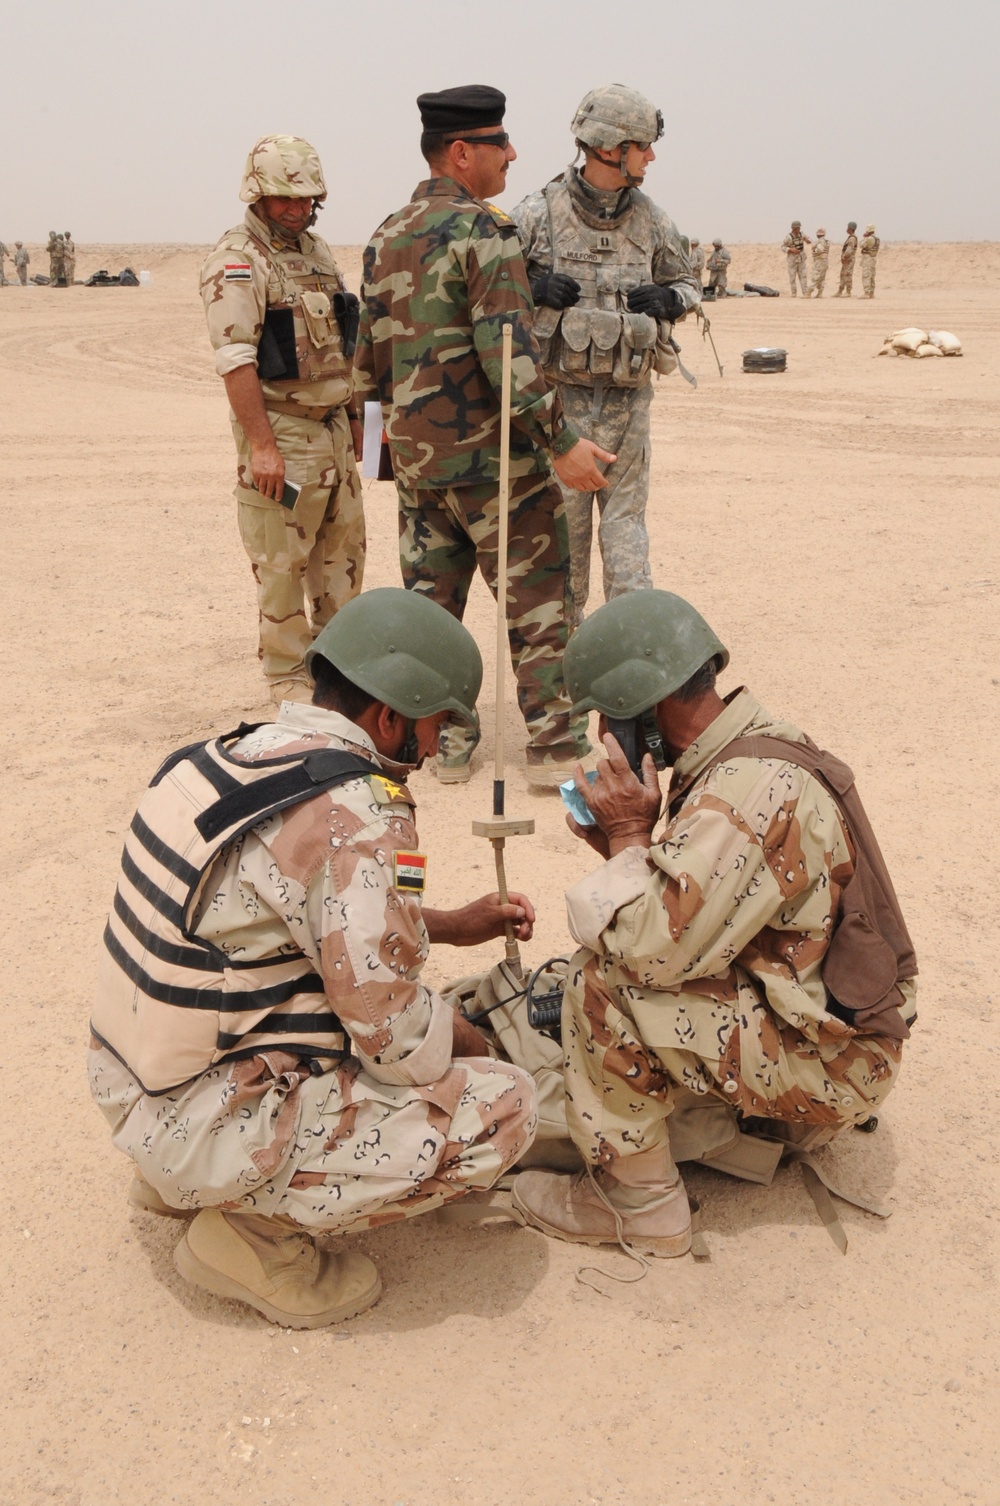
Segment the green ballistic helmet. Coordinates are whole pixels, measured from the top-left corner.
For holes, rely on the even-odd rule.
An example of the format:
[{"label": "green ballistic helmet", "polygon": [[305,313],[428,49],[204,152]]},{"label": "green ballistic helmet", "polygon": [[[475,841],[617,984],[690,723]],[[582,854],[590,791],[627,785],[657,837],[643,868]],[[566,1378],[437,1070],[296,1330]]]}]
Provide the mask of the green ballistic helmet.
[{"label": "green ballistic helmet", "polygon": [[305,657],[305,668],[311,674],[314,658],[323,657],[355,685],[412,721],[445,710],[451,711],[468,725],[475,725],[475,703],[482,683],[483,667],[478,647],[468,630],[442,607],[421,594],[398,587],[383,587],[364,592],[344,605],[318,635]]},{"label": "green ballistic helmet", "polygon": [[241,182],[239,197],[244,203],[255,203],[265,196],[325,199],[327,190],[318,154],[312,146],[301,137],[286,135],[268,135],[257,141],[248,155]]},{"label": "green ballistic helmet", "polygon": [[575,139],[600,150],[610,150],[624,143],[633,142],[648,146],[663,136],[663,116],[648,99],[637,91],[620,84],[609,84],[590,91],[579,104],[571,123],[571,130]]},{"label": "green ballistic helmet", "polygon": [[857,222],[851,221],[848,224],[847,228],[849,232],[856,231],[857,227]]},{"label": "green ballistic helmet", "polygon": [[637,717],[680,688],[705,663],[717,656],[723,669],[730,659],[727,650],[695,608],[677,595],[656,589],[642,589],[614,598],[587,618],[571,638],[564,657],[564,676],[575,714],[596,710],[611,718],[626,720]]}]

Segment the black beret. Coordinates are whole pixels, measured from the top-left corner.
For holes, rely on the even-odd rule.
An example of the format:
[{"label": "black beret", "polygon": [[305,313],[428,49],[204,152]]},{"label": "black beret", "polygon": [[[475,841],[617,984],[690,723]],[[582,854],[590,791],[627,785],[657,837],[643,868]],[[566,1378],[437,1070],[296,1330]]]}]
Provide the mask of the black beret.
[{"label": "black beret", "polygon": [[501,91],[485,85],[471,85],[447,89],[434,93],[424,93],[417,98],[423,129],[430,132],[450,132],[485,128],[502,122],[506,106],[506,97]]}]

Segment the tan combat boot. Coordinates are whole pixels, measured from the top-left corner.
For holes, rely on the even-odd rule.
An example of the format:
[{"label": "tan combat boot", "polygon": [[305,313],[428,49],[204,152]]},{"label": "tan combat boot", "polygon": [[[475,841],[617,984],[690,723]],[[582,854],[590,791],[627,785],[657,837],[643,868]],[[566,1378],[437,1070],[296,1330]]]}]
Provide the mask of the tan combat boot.
[{"label": "tan combat boot", "polygon": [[313,1240],[290,1219],[205,1209],[197,1215],[174,1254],[175,1267],[189,1281],[219,1296],[247,1303],[275,1323],[295,1329],[316,1328],[349,1319],[373,1306],[381,1293],[381,1282],[373,1262],[358,1252],[334,1254],[319,1250]]},{"label": "tan combat boot", "polygon": [[691,1213],[687,1194],[679,1175],[673,1185],[645,1189],[636,1196],[636,1189],[628,1189],[625,1194],[632,1206],[621,1204],[622,1191],[608,1175],[587,1169],[574,1175],[538,1170],[522,1172],[516,1179],[512,1194],[512,1208],[525,1222],[552,1237],[587,1245],[622,1244],[642,1253],[668,1257],[685,1255],[691,1248]]}]

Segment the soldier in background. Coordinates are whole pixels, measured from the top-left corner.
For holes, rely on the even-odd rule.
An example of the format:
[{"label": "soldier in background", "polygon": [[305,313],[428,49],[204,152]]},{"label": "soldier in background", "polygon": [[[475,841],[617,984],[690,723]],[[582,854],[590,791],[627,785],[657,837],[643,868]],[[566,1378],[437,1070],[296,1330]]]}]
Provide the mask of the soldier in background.
[{"label": "soldier in background", "polygon": [[68,286],[72,286],[75,279],[76,253],[75,244],[72,239],[71,234],[68,230],[63,234],[64,248],[64,274]]},{"label": "soldier in background", "polygon": [[690,244],[690,253],[689,258],[693,275],[697,278],[700,287],[701,286],[705,264],[705,253],[698,239],[691,239]]},{"label": "soldier in background", "polygon": [[709,290],[714,291],[716,298],[725,296],[727,290],[728,276],[728,268],[731,262],[731,255],[725,247],[721,239],[717,238],[713,240],[713,250],[706,262],[706,267],[710,274],[709,283]]},{"label": "soldier in background", "polygon": [[866,229],[860,245],[862,284],[865,298],[874,299],[876,273],[876,260],[880,247],[880,240],[876,234],[874,224],[869,224]]},{"label": "soldier in background", "polygon": [[46,248],[49,258],[49,277],[51,286],[65,286],[64,273],[64,246],[63,237],[54,231],[50,231],[48,244]]},{"label": "soldier in background", "polygon": [[791,224],[791,229],[782,242],[782,248],[785,252],[792,298],[797,296],[797,280],[804,297],[809,297],[810,289],[807,268],[805,247],[812,242],[802,234],[801,221],[795,220]]},{"label": "soldier in background", "polygon": [[847,227],[847,237],[842,247],[839,287],[834,297],[852,296],[852,292],[854,268],[858,249],[857,226],[856,222],[850,221]]},{"label": "soldier in background", "polygon": [[0,286],[5,286],[7,283],[4,266],[5,259],[10,255],[9,248],[0,240]]},{"label": "soldier in background", "polygon": [[823,296],[823,291],[828,270],[830,249],[824,228],[819,228],[816,233],[816,239],[813,245],[812,258],[812,269],[813,295],[818,298]]},{"label": "soldier in background", "polygon": [[[572,718],[562,676],[562,660],[570,629],[569,545],[563,500],[549,467],[571,488],[592,492],[604,482],[595,462],[612,463],[616,457],[577,435],[566,422],[558,394],[546,384],[531,327],[532,300],[516,226],[509,216],[487,200],[504,191],[508,166],[517,156],[502,125],[506,101],[500,90],[477,85],[423,94],[417,100],[422,122],[421,151],[431,170],[408,203],[377,229],[364,254],[364,295],[355,371],[358,397],[380,400],[395,475],[400,515],[400,558],[404,583],[462,618],[477,565],[492,593],[496,594],[502,326],[512,325],[514,365],[511,417],[509,571],[507,593],[508,638],[521,712],[528,730],[527,780],[538,788],[555,788],[590,749],[586,718]],[[436,773],[447,783],[468,781],[478,731],[456,722],[443,728]]]},{"label": "soldier in background", "polygon": [[178,751],[151,786],[130,829],[101,965],[88,1058],[91,1093],[136,1173],[128,1199],[151,1213],[194,1217],[174,1256],[183,1277],[218,1296],[237,1299],[288,1328],[314,1328],[350,1317],[375,1303],[381,1287],[375,1265],[361,1252],[320,1250],[312,1236],[361,1231],[427,1212],[473,1189],[487,1190],[532,1143],[536,1091],[526,1071],[490,1058],[485,1039],[420,976],[431,944],[482,945],[512,926],[522,941],[531,937],[534,911],[527,897],[492,893],[450,912],[422,906],[427,859],[420,851],[406,775],[433,751],[445,713],[472,719],[482,676],[482,659],[468,631],[435,604],[398,588],[382,588],[354,599],[322,630],[309,654],[316,685],[312,706],[284,703],[275,721]]},{"label": "soldier in background", "polygon": [[[360,453],[361,433],[353,399],[351,357],[356,336],[357,298],[348,293],[328,244],[310,229],[327,192],[318,156],[309,143],[295,136],[263,136],[252,148],[244,169],[239,198],[249,206],[242,224],[227,232],[201,268],[201,290],[218,372],[226,386],[237,453],[236,497],[241,538],[253,569],[259,605],[259,655],[273,701],[310,701],[312,688],[305,667],[305,652],[321,628],[361,589],[365,554],[365,533],[361,486],[355,459]],[[288,482],[299,488],[297,496],[285,491]]]},{"label": "soldier in background", "polygon": [[15,242],[14,264],[20,284],[24,286],[27,282],[27,269],[30,262],[30,256],[20,240]]},{"label": "soldier in background", "polygon": [[645,516],[648,497],[651,446],[649,417],[653,371],[675,371],[677,358],[669,344],[672,326],[700,302],[701,289],[674,221],[640,189],[663,129],[663,115],[640,93],[617,83],[589,91],[570,122],[577,150],[586,159],[520,202],[511,213],[521,238],[535,309],[534,327],[546,378],[557,386],[569,425],[617,457],[592,494],[561,486],[569,525],[574,626],[582,620],[589,593],[594,507],[596,501],[605,600],[652,584]]}]

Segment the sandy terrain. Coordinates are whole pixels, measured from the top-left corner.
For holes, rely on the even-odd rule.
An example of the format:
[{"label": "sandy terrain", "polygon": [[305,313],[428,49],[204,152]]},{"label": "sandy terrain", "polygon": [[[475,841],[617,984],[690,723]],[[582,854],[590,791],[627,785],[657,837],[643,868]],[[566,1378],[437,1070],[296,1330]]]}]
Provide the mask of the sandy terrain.
[{"label": "sandy terrain", "polygon": [[[875,1136],[852,1135],[828,1153],[839,1179],[896,1210],[887,1224],[845,1207],[846,1258],[829,1242],[796,1170],[782,1171],[770,1192],[704,1172],[688,1179],[701,1200],[712,1264],[674,1261],[603,1298],[575,1283],[579,1252],[507,1223],[469,1232],[427,1219],[358,1240],[380,1265],[386,1293],[372,1313],[337,1330],[296,1335],[184,1285],[170,1261],[179,1226],[128,1209],[126,1168],[89,1100],[82,1061],[96,960],[125,827],[151,771],[171,747],[268,713],[256,660],[253,587],[233,521],[231,440],[196,297],[197,248],[80,247],[77,276],[127,263],[153,272],[151,289],[0,290],[0,407],[8,514],[6,533],[5,1038],[23,1064],[4,1090],[4,1439],[0,1477],[2,1506],[107,1506],[107,1502],[474,1506],[626,1506],[998,1502],[997,1101],[999,1071],[994,970],[998,718],[997,378],[1000,373],[1000,246],[885,246],[876,302],[732,301],[710,310],[725,379],[695,329],[681,335],[699,390],[673,376],[656,391],[651,522],[654,579],[698,603],[733,651],[725,689],[742,682],[852,763],[889,860],[921,956],[921,1016],[899,1084]],[[540,899],[534,962],[567,946],[559,891],[587,865],[551,797],[530,796],[523,782],[522,730],[510,697],[508,811],[536,817],[538,836],[510,844],[509,876]],[[490,859],[469,823],[488,814],[490,771],[483,766],[467,789],[416,776],[433,901],[445,905],[489,887]],[[874,358],[886,333],[911,322],[954,330],[967,343],[964,359],[915,362]],[[396,582],[394,496],[386,483],[369,486],[370,585]],[[785,286],[780,252],[733,245],[733,276]],[[483,719],[492,724],[492,605],[477,587],[468,617],[488,660]],[[757,343],[788,348],[786,375],[742,376],[739,353]],[[431,959],[436,981],[493,957],[443,949]],[[356,285],[358,249],[343,256]]]}]

